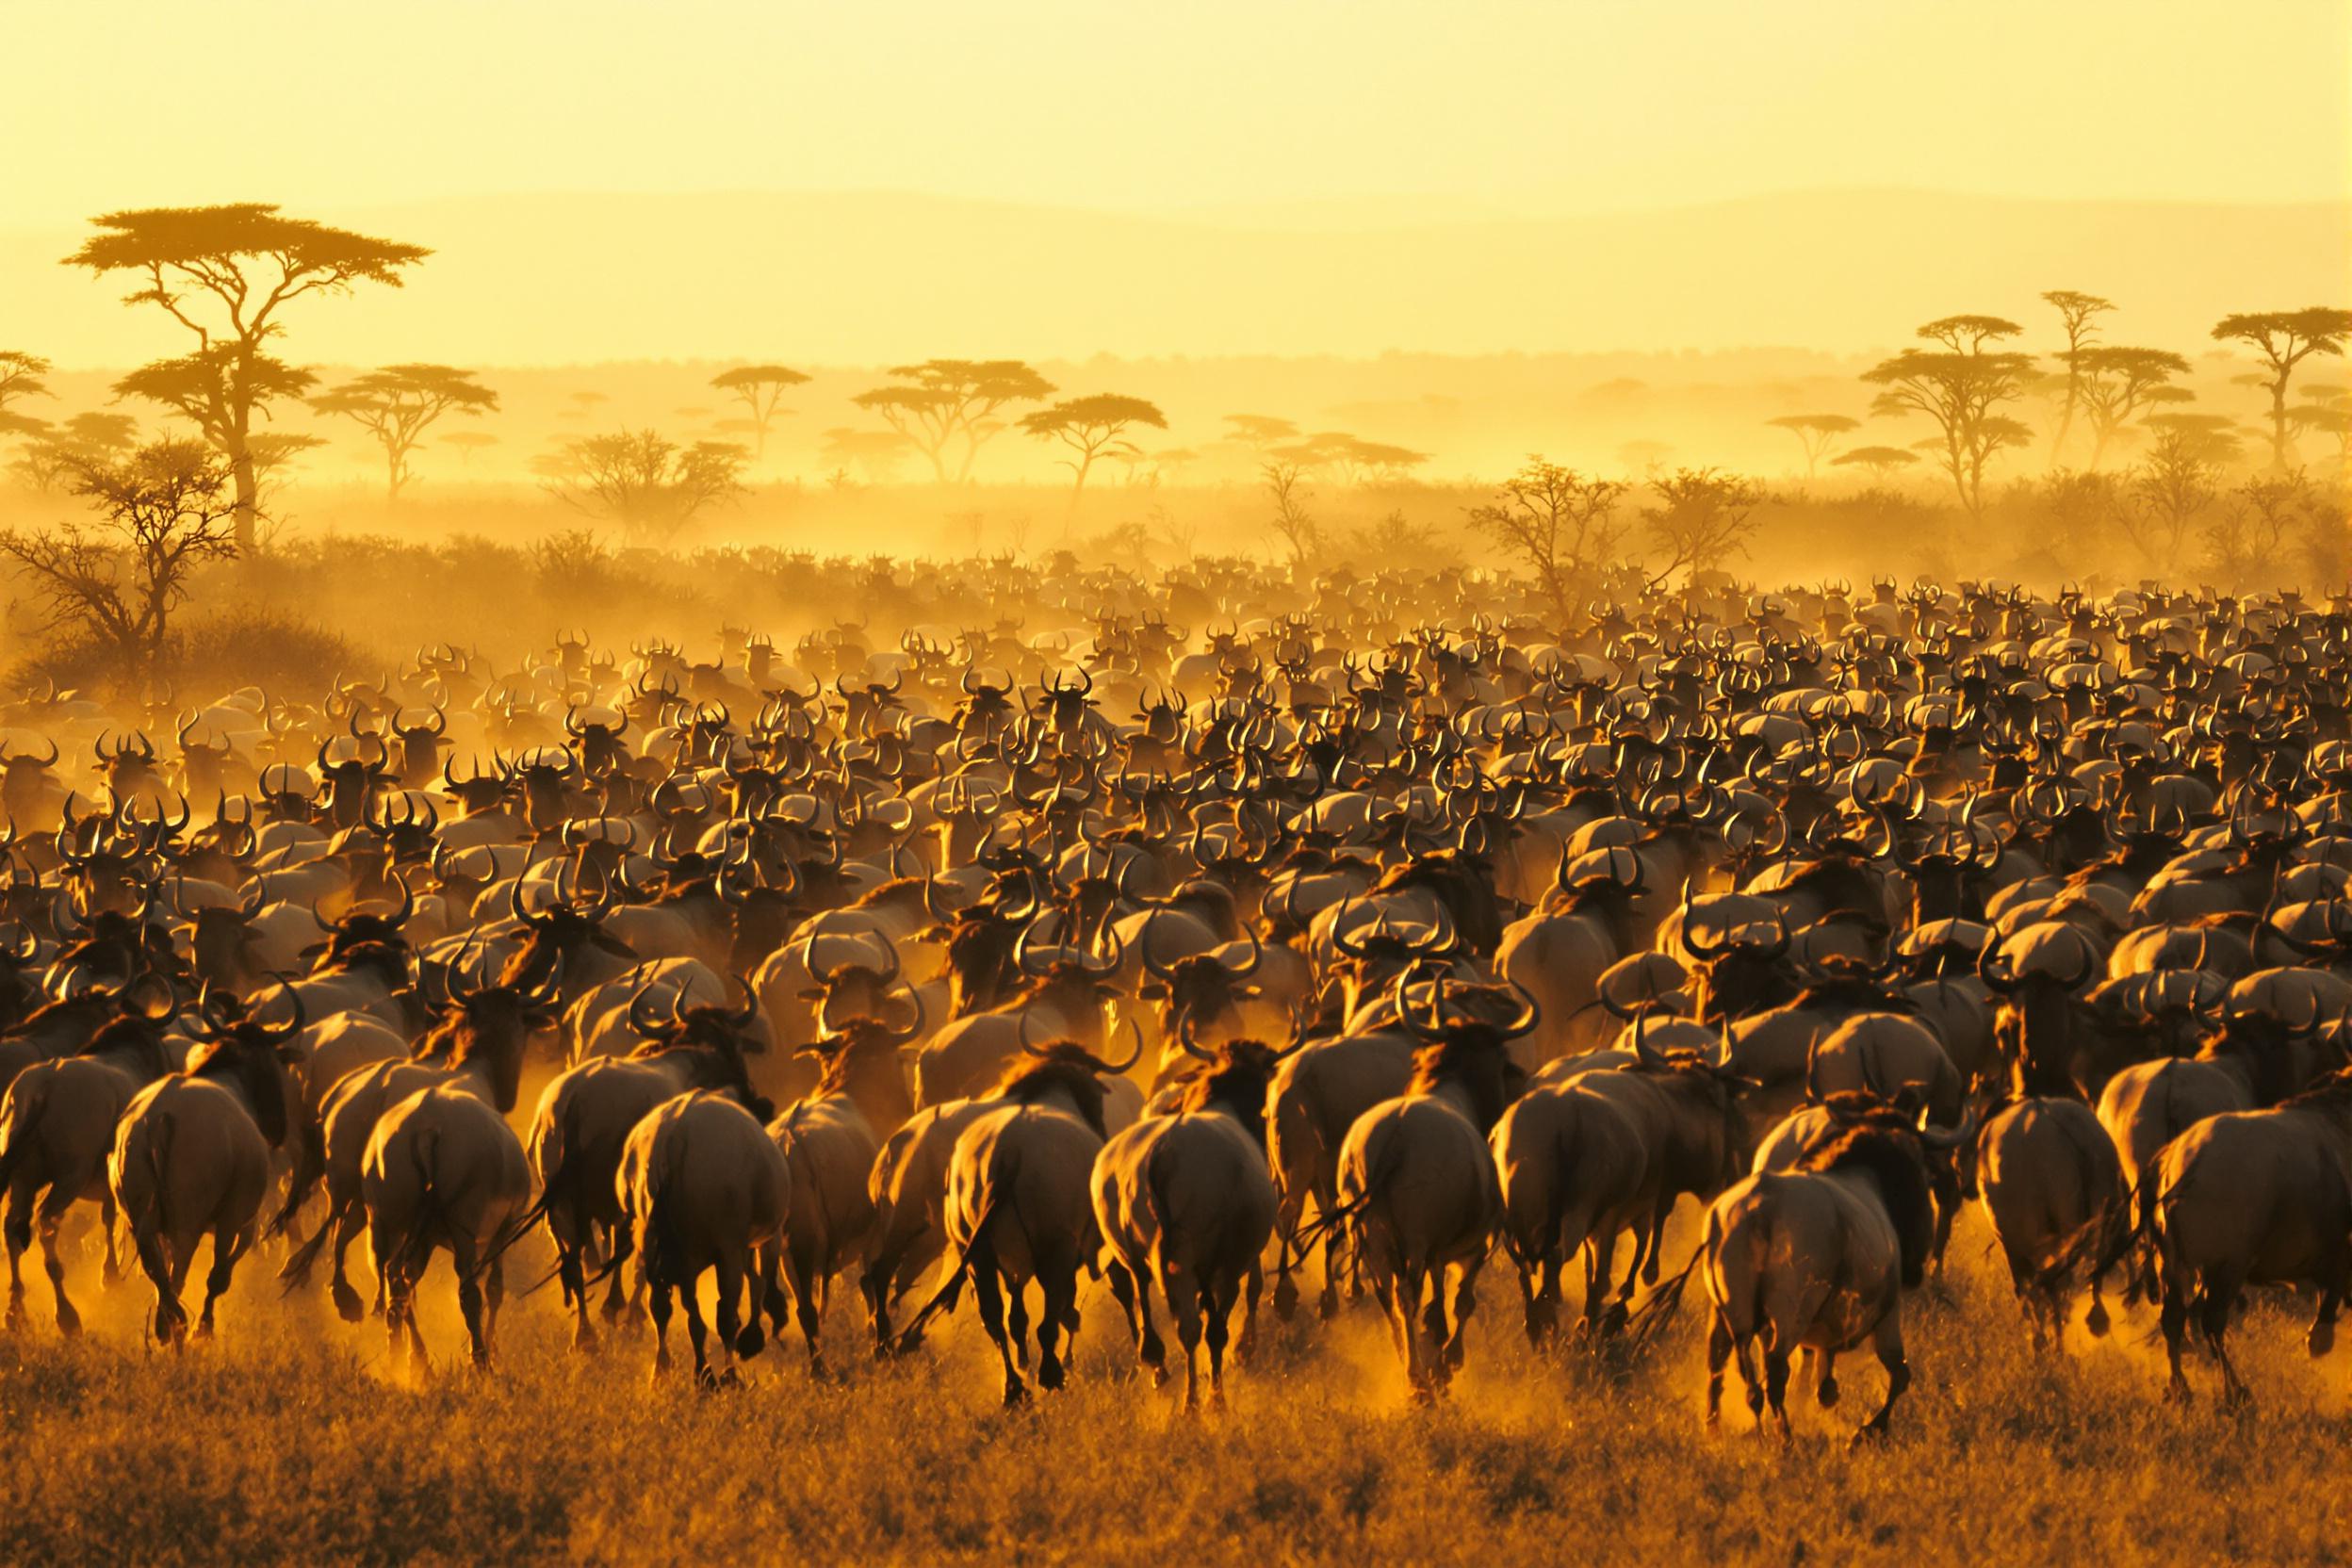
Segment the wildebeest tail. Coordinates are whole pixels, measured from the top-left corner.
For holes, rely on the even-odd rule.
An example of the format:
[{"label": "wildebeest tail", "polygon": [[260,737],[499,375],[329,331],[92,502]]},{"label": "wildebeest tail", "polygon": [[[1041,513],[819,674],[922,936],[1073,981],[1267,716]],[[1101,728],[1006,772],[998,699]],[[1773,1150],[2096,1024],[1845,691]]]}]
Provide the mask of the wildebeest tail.
[{"label": "wildebeest tail", "polygon": [[289,1175],[286,1198],[270,1222],[269,1231],[274,1236],[288,1233],[298,1212],[327,1173],[323,1105],[317,1114],[304,1119],[296,1164]]}]

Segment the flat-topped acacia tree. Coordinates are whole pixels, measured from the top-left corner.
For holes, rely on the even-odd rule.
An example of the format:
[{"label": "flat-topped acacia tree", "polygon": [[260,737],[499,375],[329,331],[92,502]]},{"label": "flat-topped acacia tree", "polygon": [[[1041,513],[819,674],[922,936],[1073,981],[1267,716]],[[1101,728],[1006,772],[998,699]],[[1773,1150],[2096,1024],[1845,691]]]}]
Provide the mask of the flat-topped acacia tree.
[{"label": "flat-topped acacia tree", "polygon": [[365,373],[310,400],[318,414],[350,418],[370,433],[384,451],[387,468],[388,498],[396,500],[414,476],[408,462],[429,428],[447,412],[478,415],[498,408],[498,393],[475,380],[471,372],[441,365],[412,363],[385,367]]},{"label": "flat-topped acacia tree", "polygon": [[401,286],[401,270],[424,260],[430,250],[282,215],[274,204],[249,203],[209,206],[137,209],[106,213],[90,220],[99,231],[63,263],[90,269],[95,276],[122,271],[143,281],[124,302],[157,305],[196,337],[192,362],[214,380],[204,400],[219,415],[204,433],[227,465],[234,494],[234,539],[238,551],[252,548],[258,503],[252,425],[272,397],[286,394],[285,375],[262,373],[266,343],[283,331],[284,308],[306,295],[347,292],[357,281]]}]

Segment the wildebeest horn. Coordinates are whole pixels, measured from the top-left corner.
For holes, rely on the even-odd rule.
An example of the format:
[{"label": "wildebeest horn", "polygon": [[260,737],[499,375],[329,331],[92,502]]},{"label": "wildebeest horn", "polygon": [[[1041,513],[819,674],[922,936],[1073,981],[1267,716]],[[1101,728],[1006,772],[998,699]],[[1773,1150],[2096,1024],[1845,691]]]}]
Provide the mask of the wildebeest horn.
[{"label": "wildebeest horn", "polygon": [[1927,1148],[1947,1151],[1964,1147],[1973,1139],[1980,1120],[1980,1112],[1973,1105],[1966,1111],[1959,1125],[1950,1130],[1936,1129],[1929,1121],[1933,1107],[1923,1107],[1919,1113],[1917,1124],[1920,1142]]}]

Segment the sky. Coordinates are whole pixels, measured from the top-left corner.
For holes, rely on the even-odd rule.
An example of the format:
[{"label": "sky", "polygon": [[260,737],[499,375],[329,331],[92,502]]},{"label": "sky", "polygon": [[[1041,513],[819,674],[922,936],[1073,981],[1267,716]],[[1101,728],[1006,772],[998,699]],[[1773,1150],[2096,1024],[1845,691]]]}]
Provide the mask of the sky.
[{"label": "sky", "polygon": [[0,52],[16,63],[0,112],[12,160],[0,194],[0,228],[54,228],[110,206],[261,198],[340,209],[508,191],[889,191],[1304,223],[1378,197],[1398,213],[1587,214],[1828,187],[1889,186],[2044,198],[2317,201],[2352,191],[2352,5],[2331,0],[1193,0],[1166,8],[1058,0],[406,0],[398,6],[338,0],[0,0]]},{"label": "sky", "polygon": [[90,368],[137,363],[169,347],[170,324],[117,305],[122,286],[56,266],[100,211],[252,200],[434,249],[407,288],[305,303],[294,355],[313,365],[417,359],[511,365],[741,355],[862,366],[936,355],[1340,354],[1704,349],[1761,343],[1870,352],[1952,310],[2030,315],[2052,286],[2111,292],[2152,338],[2191,339],[2225,311],[2333,301],[2352,269],[2352,2],[2330,0],[1194,0],[1165,8],[1062,0],[0,0],[0,57],[18,66],[0,100],[0,338]]}]

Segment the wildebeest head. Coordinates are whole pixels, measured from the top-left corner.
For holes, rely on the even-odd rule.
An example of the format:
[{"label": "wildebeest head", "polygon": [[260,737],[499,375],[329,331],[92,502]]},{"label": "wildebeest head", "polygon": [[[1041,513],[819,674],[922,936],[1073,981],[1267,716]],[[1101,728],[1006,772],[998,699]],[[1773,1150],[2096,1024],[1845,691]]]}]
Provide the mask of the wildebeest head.
[{"label": "wildebeest head", "polygon": [[296,1042],[307,1020],[301,993],[282,987],[280,993],[289,1005],[289,1015],[283,1023],[269,1023],[261,1016],[269,1007],[268,998],[247,1006],[229,996],[201,990],[195,1004],[182,1015],[182,1025],[199,1043],[182,1070],[183,1077],[217,1079],[238,1087],[265,1139],[273,1149],[283,1143],[288,1128],[288,1065],[300,1059]]}]

